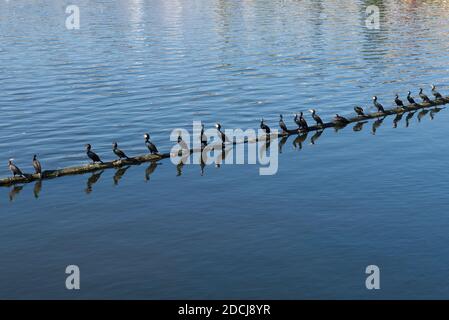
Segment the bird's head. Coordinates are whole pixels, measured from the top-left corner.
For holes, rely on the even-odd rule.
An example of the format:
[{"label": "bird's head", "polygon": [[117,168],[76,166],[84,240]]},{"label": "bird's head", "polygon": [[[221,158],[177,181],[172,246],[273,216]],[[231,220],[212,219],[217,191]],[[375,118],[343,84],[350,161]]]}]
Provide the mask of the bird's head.
[{"label": "bird's head", "polygon": [[113,144],[113,148],[117,148],[118,145],[117,142],[113,142],[112,146]]},{"label": "bird's head", "polygon": [[147,133],[144,134],[144,139],[147,140],[151,139],[150,138],[150,135]]},{"label": "bird's head", "polygon": [[315,110],[313,109],[309,109],[308,111],[313,114],[314,112],[315,114]]},{"label": "bird's head", "polygon": [[419,93],[422,93],[423,89],[421,88],[420,87]]},{"label": "bird's head", "polygon": [[411,91],[408,91],[408,95],[411,95]]},{"label": "bird's head", "polygon": [[90,150],[91,149],[91,145],[90,144],[86,144],[85,147],[86,149]]},{"label": "bird's head", "polygon": [[377,100],[377,96],[373,96],[372,99],[372,100],[376,101]]},{"label": "bird's head", "polygon": [[12,158],[8,160],[8,164],[11,165],[14,159]]},{"label": "bird's head", "polygon": [[37,155],[35,153],[33,156],[33,160],[36,160],[37,159]]},{"label": "bird's head", "polygon": [[432,90],[436,90],[434,89],[436,88],[434,84],[431,85]]},{"label": "bird's head", "polygon": [[220,123],[217,122],[215,125],[215,127],[219,130],[221,127]]}]

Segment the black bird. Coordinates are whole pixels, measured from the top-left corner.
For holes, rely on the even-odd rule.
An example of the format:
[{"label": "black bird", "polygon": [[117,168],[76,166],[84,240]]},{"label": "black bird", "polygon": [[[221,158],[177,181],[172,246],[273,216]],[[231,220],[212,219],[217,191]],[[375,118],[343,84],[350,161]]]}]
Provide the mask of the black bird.
[{"label": "black bird", "polygon": [[42,167],[40,162],[37,158],[37,155],[34,155],[33,158],[32,164],[35,170],[35,172],[37,175],[38,173],[40,177],[42,173]]},{"label": "black bird", "polygon": [[189,148],[187,144],[182,138],[182,132],[180,131],[179,130],[178,135],[177,142],[181,148],[182,152],[188,151],[187,152],[187,154],[189,154],[188,149],[189,151]]},{"label": "black bird", "polygon": [[260,125],[260,128],[265,131],[266,134],[270,134],[271,131],[269,127],[264,123],[264,119],[262,118]]},{"label": "black bird", "polygon": [[315,109],[311,109],[308,111],[312,113],[312,118],[316,121],[317,125],[318,126],[322,126],[320,127],[324,126],[324,124],[320,117],[316,114],[316,110]]},{"label": "black bird", "polygon": [[377,108],[378,112],[380,112],[384,113],[385,111],[383,106],[378,102],[377,101],[377,96],[373,96],[373,103],[376,108]]},{"label": "black bird", "polygon": [[421,88],[420,87],[419,95],[420,97],[423,101],[424,102],[430,103],[430,98],[429,100],[428,96],[423,93],[423,89]]},{"label": "black bird", "polygon": [[341,123],[349,123],[348,119],[339,115],[340,114],[336,114],[336,116],[334,118],[334,122]]},{"label": "black bird", "polygon": [[86,144],[86,153],[89,158],[93,161],[93,163],[94,165],[96,161],[97,162],[103,163],[103,162],[97,154],[92,151],[91,150],[91,146],[90,144]]},{"label": "black bird", "polygon": [[306,130],[308,130],[308,126],[307,122],[304,117],[303,114],[303,112],[300,112],[300,119],[299,119],[301,126],[302,130],[308,131]]},{"label": "black bird", "polygon": [[411,97],[411,93],[412,92],[408,91],[407,100],[408,100],[410,104],[416,104],[416,103],[412,96]]},{"label": "black bird", "polygon": [[288,132],[288,130],[284,121],[283,122],[283,118],[282,113],[280,116],[279,125],[282,130],[282,133],[284,133]]},{"label": "black bird", "polygon": [[438,92],[437,93],[435,85],[432,85],[432,93],[436,99],[443,99],[442,95]]},{"label": "black bird", "polygon": [[155,154],[159,153],[158,149],[156,147],[150,140],[150,135],[147,133],[145,133],[144,136],[145,141],[145,145],[146,145],[151,154]]},{"label": "black bird", "polygon": [[404,104],[403,103],[401,99],[400,101],[398,94],[396,94],[395,98],[395,102],[398,107],[405,108]]},{"label": "black bird", "polygon": [[354,111],[358,114],[357,115],[361,116],[365,116],[363,108],[362,108],[358,106],[354,107]]},{"label": "black bird", "polygon": [[216,123],[216,125],[215,125],[218,132],[222,141],[223,146],[226,143],[224,142],[229,142],[229,140],[227,136],[226,136],[224,132],[221,131],[221,125],[220,123]]},{"label": "black bird", "polygon": [[201,144],[202,146],[206,146],[207,144],[207,136],[205,134],[204,124],[201,124],[201,128],[200,137]]},{"label": "black bird", "polygon": [[16,175],[21,176],[25,178],[27,177],[22,173],[22,171],[11,161],[14,159],[10,159],[8,162],[8,165],[9,169],[13,175],[14,178]]},{"label": "black bird", "polygon": [[114,142],[113,145],[113,150],[114,154],[118,156],[120,160],[123,158],[130,160],[128,159],[130,159],[123,151],[118,148],[118,146],[117,142]]},{"label": "black bird", "polygon": [[296,113],[294,116],[294,121],[298,126],[299,129],[301,129],[302,125],[301,127],[300,116]]}]

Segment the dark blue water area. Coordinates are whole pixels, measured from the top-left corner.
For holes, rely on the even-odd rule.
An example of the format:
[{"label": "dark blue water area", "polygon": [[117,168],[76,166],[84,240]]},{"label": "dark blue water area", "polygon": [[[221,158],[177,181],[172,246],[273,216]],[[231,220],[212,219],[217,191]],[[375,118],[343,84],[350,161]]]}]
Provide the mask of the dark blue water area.
[{"label": "dark blue water area", "polygon": [[[0,298],[105,298],[194,299],[207,298],[306,299],[310,298],[359,299],[449,298],[449,218],[447,144],[449,113],[446,108],[438,112],[416,113],[406,122],[407,113],[395,126],[391,115],[373,132],[373,119],[364,124],[362,131],[353,131],[353,123],[337,132],[329,127],[317,138],[312,131],[300,147],[293,135],[284,142],[276,175],[259,175],[259,165],[207,165],[202,176],[200,165],[184,165],[181,169],[164,158],[157,166],[145,163],[118,173],[112,169],[99,173],[71,176],[0,189]],[[0,177],[8,176],[7,160],[11,157],[23,170],[30,172],[32,155],[37,153],[46,170],[88,163],[83,145],[90,142],[103,159],[112,160],[111,141],[116,141],[130,156],[146,153],[142,134],[149,131],[158,148],[166,153],[173,144],[168,137],[174,128],[192,129],[192,122],[201,120],[209,129],[218,120],[226,129],[257,128],[262,117],[274,129],[282,113],[288,126],[293,128],[293,114],[313,107],[328,122],[336,113],[350,117],[356,104],[372,112],[371,96],[376,95],[385,107],[392,107],[396,92],[404,99],[409,89],[417,100],[419,86],[430,94],[430,84],[435,83],[441,92],[449,95],[447,3],[374,1],[381,9],[381,30],[365,29],[365,1],[151,1],[80,1],[81,29],[65,30],[65,2],[13,1],[0,3]],[[81,290],[70,291],[65,288],[65,267],[74,264],[81,269]],[[365,267],[373,264],[380,267],[381,290],[365,289]]]}]

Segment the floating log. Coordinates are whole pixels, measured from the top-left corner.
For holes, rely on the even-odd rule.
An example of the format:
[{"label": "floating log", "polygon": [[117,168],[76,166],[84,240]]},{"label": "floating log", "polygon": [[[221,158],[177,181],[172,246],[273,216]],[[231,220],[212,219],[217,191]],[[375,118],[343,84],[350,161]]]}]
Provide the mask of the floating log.
[{"label": "floating log", "polygon": [[[155,162],[170,157],[171,153],[162,153],[160,154],[149,154],[137,156],[129,159],[117,160],[109,162],[90,164],[53,170],[49,170],[43,171],[41,176],[37,174],[25,174],[25,177],[18,176],[5,178],[0,179],[0,186],[8,186],[35,181],[50,179],[70,175],[82,174],[112,168],[120,168],[133,165],[138,165],[147,162]],[[298,134],[303,134],[312,131],[320,131],[332,127],[340,128],[345,126],[350,123],[359,122],[365,122],[370,119],[382,118],[391,115],[403,114],[410,111],[415,111],[419,109],[428,108],[449,103],[449,96],[426,103],[409,105],[403,108],[399,107],[387,110],[383,113],[379,112],[370,113],[363,116],[359,116],[347,118],[348,122],[330,122],[326,123],[322,126],[309,126],[308,130],[297,129],[290,129],[286,132],[282,132],[278,135],[285,138],[291,135]],[[245,140],[232,142],[228,145],[233,145],[243,143],[256,142],[260,139],[243,139]],[[204,151],[202,149],[191,149],[189,153]],[[269,138],[277,138],[278,134],[272,133]],[[264,135],[263,140],[267,139]]]}]

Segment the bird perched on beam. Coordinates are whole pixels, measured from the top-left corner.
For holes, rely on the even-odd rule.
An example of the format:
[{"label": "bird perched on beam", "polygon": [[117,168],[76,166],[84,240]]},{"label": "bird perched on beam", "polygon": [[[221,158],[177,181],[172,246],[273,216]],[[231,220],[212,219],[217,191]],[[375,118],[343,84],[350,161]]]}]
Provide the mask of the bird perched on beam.
[{"label": "bird perched on beam", "polygon": [[32,164],[35,170],[35,173],[39,175],[40,177],[42,174],[42,167],[40,161],[37,159],[37,155],[34,155],[33,158]]},{"label": "bird perched on beam", "polygon": [[150,140],[150,135],[147,133],[145,133],[144,136],[145,141],[145,145],[146,145],[151,154],[155,154],[159,153],[157,148],[154,143],[153,144]]},{"label": "bird perched on beam", "polygon": [[434,86],[432,83],[432,94],[434,95],[435,99],[443,99],[442,95],[437,91],[436,90],[435,84]]},{"label": "bird perched on beam", "polygon": [[416,103],[414,99],[411,95],[411,93],[412,92],[408,91],[407,99],[409,103],[415,105]]},{"label": "bird perched on beam", "polygon": [[396,100],[394,100],[397,106],[402,108],[406,108],[405,107],[401,99],[399,99],[399,95],[397,94],[396,93],[395,99]]},{"label": "bird perched on beam", "polygon": [[373,103],[376,108],[377,108],[378,112],[382,112],[383,113],[385,112],[384,108],[377,100],[377,96],[373,96]]},{"label": "bird perched on beam", "polygon": [[317,126],[319,126],[323,127],[324,125],[324,124],[320,117],[316,114],[316,110],[315,109],[311,109],[308,111],[312,113],[312,117],[316,122]]},{"label": "bird perched on beam", "polygon": [[113,142],[113,153],[117,156],[118,156],[120,160],[123,158],[127,159],[128,160],[130,159],[123,151],[118,148],[118,146],[117,142]]},{"label": "bird perched on beam", "polygon": [[281,113],[280,116],[279,125],[282,130],[282,133],[287,133],[288,131],[287,127],[284,121],[283,122],[283,117]]},{"label": "bird perched on beam", "polygon": [[14,178],[17,175],[26,178],[26,177],[20,169],[13,163],[13,159],[9,159],[8,164],[9,169],[13,175]]},{"label": "bird perched on beam", "polygon": [[420,98],[424,101],[423,102],[429,103],[431,102],[427,95],[426,96],[423,92],[423,90],[424,89],[420,88],[419,94]]},{"label": "bird perched on beam", "polygon": [[339,115],[340,114],[336,114],[336,116],[334,118],[334,122],[337,123],[345,124],[349,123],[348,119]]},{"label": "bird perched on beam", "polygon": [[357,114],[357,115],[361,116],[365,116],[363,108],[359,106],[355,106],[354,109],[354,110]]},{"label": "bird perched on beam", "polygon": [[97,162],[103,163],[103,162],[98,155],[91,150],[91,148],[92,148],[90,144],[86,144],[86,153],[89,158],[93,161],[93,165],[94,164]]},{"label": "bird perched on beam", "polygon": [[270,134],[271,131],[268,125],[266,125],[263,118],[261,119],[260,128],[265,131],[266,134]]}]

